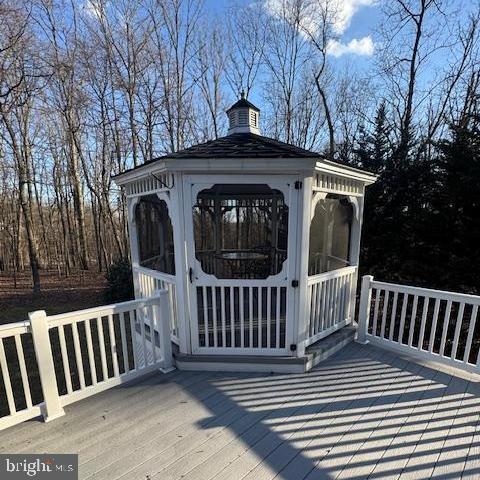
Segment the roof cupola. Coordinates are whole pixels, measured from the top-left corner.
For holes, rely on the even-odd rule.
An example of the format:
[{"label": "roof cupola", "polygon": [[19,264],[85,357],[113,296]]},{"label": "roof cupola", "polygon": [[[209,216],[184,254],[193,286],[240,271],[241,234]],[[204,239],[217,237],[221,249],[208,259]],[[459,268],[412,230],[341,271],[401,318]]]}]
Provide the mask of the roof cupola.
[{"label": "roof cupola", "polygon": [[260,134],[259,123],[260,110],[245,98],[245,92],[242,90],[240,99],[226,111],[229,119],[229,126],[228,135],[236,133],[249,133]]}]

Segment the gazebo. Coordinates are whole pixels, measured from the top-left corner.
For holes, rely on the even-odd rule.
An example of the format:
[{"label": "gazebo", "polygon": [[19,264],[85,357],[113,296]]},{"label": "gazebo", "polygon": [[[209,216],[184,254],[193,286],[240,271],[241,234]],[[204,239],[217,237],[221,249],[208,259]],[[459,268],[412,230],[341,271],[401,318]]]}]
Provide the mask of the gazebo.
[{"label": "gazebo", "polygon": [[317,153],[259,135],[260,110],[242,96],[228,111],[229,127],[227,136],[154,159],[115,177],[127,196],[132,266],[136,298],[148,297],[161,287],[169,291],[172,308],[172,341],[178,345],[175,356],[177,368],[275,371],[303,371],[353,338],[353,329],[348,327],[354,318],[361,227],[365,187],[375,181],[375,175],[329,161]]}]

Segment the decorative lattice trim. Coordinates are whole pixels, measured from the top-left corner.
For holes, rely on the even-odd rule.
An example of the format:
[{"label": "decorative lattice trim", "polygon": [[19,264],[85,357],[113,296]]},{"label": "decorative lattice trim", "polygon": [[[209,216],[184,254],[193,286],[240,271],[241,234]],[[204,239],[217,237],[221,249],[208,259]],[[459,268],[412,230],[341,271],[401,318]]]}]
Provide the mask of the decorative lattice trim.
[{"label": "decorative lattice trim", "polygon": [[363,192],[363,186],[362,182],[353,179],[335,176],[322,173],[318,173],[314,175],[314,183],[313,187],[315,188],[343,193],[361,195]]},{"label": "decorative lattice trim", "polygon": [[125,192],[127,196],[131,195],[135,195],[154,192],[159,190],[163,190],[167,189],[166,185],[173,185],[174,179],[173,174],[169,173],[165,173],[161,174],[155,174],[155,177],[151,176],[146,177],[138,180],[133,181],[129,183],[125,186]]}]

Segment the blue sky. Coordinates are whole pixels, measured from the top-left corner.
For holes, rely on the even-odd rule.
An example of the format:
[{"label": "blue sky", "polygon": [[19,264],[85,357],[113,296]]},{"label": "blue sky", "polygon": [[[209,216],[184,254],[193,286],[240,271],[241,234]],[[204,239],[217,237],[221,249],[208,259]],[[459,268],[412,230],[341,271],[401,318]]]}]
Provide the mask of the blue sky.
[{"label": "blue sky", "polygon": [[[380,11],[379,0],[340,0],[340,5],[345,5],[346,15],[348,23],[347,28],[343,29],[340,34],[340,44],[347,46],[352,41],[355,42],[370,36],[373,40],[375,29],[380,19]],[[356,53],[351,53],[347,47],[347,51],[334,59],[341,65],[347,63],[351,65],[352,61],[359,60],[358,65],[360,68],[368,66],[371,54],[367,55],[360,55]],[[221,15],[233,2],[226,0],[206,0],[205,4],[208,11]],[[242,4],[246,6],[256,0],[236,0],[235,5]],[[259,0],[274,3],[281,0]],[[350,14],[353,9],[353,15]]]},{"label": "blue sky", "polygon": [[[341,55],[330,55],[330,61],[340,69],[347,67],[351,70],[368,73],[375,59],[375,48],[376,34],[382,15],[382,3],[392,0],[338,0],[338,4],[347,18],[346,27],[339,30],[339,43],[335,51]],[[473,12],[478,4],[477,0],[452,0],[452,3],[446,2],[449,18],[453,22],[459,20],[467,24],[468,15]],[[274,4],[283,0],[204,0],[207,10],[221,16],[224,11],[234,3],[236,5],[243,4],[247,5],[255,1]],[[435,76],[437,68],[447,67],[449,60],[449,53],[442,51],[430,58],[431,66],[430,73]],[[372,44],[370,49],[361,48],[363,43],[368,37]],[[453,9],[457,10],[453,15]]]}]

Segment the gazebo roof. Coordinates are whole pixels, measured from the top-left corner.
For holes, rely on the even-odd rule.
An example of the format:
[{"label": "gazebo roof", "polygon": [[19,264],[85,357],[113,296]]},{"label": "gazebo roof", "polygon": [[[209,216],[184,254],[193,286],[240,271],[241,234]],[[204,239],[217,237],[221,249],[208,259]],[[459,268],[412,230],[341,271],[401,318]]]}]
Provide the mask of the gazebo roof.
[{"label": "gazebo roof", "polygon": [[[367,171],[328,160],[319,153],[311,151],[267,137],[248,132],[244,133],[235,133],[210,141],[192,146],[182,150],[155,158],[133,168],[121,172],[113,177],[119,185],[136,173],[142,175],[144,170],[148,173],[157,164],[162,169],[167,162],[179,162],[176,168],[180,167],[185,170],[204,168],[210,172],[214,164],[221,170],[230,172],[235,164],[241,171],[245,168],[244,160],[257,160],[263,167],[276,170],[281,169],[284,174],[287,168],[296,170],[295,166],[303,170],[308,163],[307,169],[319,163],[331,173],[335,174],[342,170],[348,177],[361,175],[360,181],[365,181],[369,184],[375,181],[376,176]],[[248,168],[253,172],[259,170],[248,163]],[[279,160],[271,165],[271,160]],[[237,158],[238,162],[229,162]]]},{"label": "gazebo roof", "polygon": [[168,159],[233,159],[256,158],[272,159],[273,158],[324,158],[318,153],[303,149],[299,147],[270,138],[251,133],[235,133],[214,140],[199,144],[190,147],[179,151],[155,158],[123,173],[138,169],[148,165]]},{"label": "gazebo roof", "polygon": [[195,145],[180,151],[163,156],[152,160],[153,161],[169,158],[304,158],[321,157],[321,155],[315,152],[309,151],[293,145],[278,141],[274,139],[251,133],[235,133],[204,143]]},{"label": "gazebo roof", "polygon": [[376,178],[367,172],[333,162],[327,159],[317,152],[310,151],[291,144],[260,135],[259,124],[259,109],[245,98],[243,90],[240,99],[227,111],[229,118],[229,134],[223,137],[203,143],[175,152],[151,159],[142,164],[114,176],[116,182],[120,185],[129,179],[160,170],[227,172],[238,171],[252,173],[256,172],[269,173],[281,173],[305,171],[314,171],[319,164],[326,172],[350,177],[361,176],[360,180],[370,183]]}]

